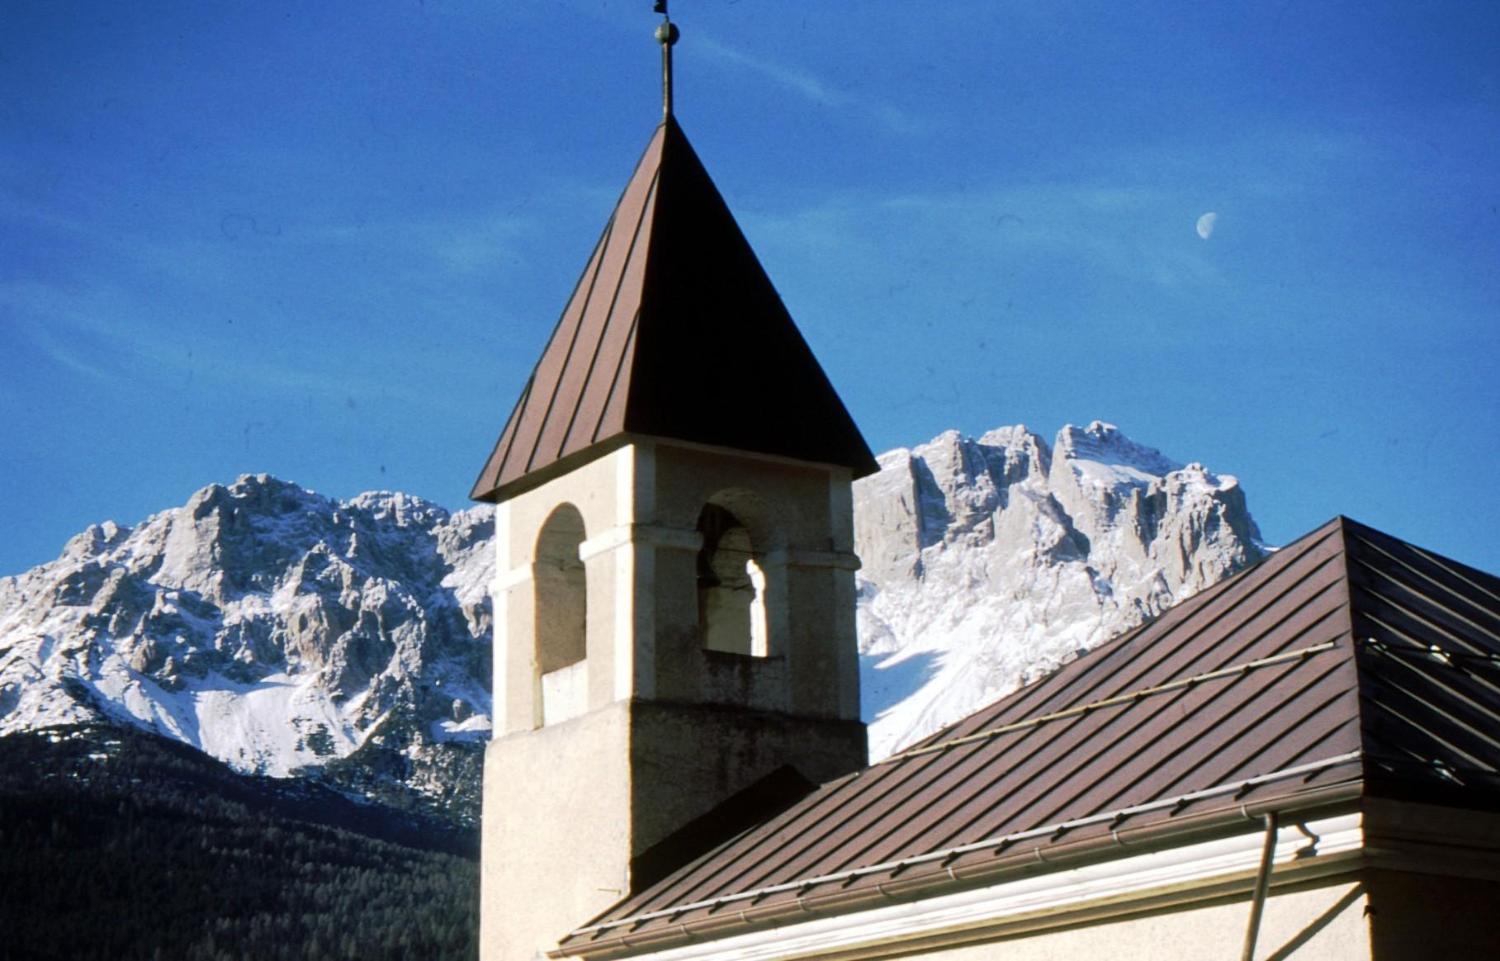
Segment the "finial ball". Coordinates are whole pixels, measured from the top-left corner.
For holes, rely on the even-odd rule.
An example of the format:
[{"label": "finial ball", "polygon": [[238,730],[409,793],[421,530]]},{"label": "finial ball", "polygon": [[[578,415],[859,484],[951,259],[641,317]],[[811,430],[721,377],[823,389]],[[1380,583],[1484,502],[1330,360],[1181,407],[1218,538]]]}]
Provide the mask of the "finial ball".
[{"label": "finial ball", "polygon": [[668,21],[662,23],[656,28],[655,36],[658,41],[665,45],[673,45],[678,41],[680,34],[676,25]]}]

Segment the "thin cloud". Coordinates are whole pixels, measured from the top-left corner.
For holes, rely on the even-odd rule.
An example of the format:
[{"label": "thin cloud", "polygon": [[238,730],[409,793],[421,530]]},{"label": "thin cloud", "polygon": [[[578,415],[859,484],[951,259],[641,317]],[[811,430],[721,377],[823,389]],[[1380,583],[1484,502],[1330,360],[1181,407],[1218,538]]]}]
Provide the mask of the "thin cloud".
[{"label": "thin cloud", "polygon": [[695,31],[694,43],[722,63],[752,71],[815,104],[862,113],[878,122],[890,132],[905,134],[917,133],[921,126],[914,117],[891,105],[858,97],[831,85],[810,72],[800,68],[761,57],[755,57]]},{"label": "thin cloud", "polygon": [[36,348],[49,360],[55,364],[103,383],[111,384],[120,382],[122,377],[84,359],[67,346],[59,342],[42,328],[36,327],[30,331],[30,339]]},{"label": "thin cloud", "polygon": [[7,315],[6,327],[24,340],[51,362],[66,369],[104,383],[120,382],[125,375],[89,358],[114,358],[114,353],[97,349],[108,335],[102,325],[90,319],[103,306],[101,297],[93,291],[37,281],[21,281],[0,284],[0,313]]}]

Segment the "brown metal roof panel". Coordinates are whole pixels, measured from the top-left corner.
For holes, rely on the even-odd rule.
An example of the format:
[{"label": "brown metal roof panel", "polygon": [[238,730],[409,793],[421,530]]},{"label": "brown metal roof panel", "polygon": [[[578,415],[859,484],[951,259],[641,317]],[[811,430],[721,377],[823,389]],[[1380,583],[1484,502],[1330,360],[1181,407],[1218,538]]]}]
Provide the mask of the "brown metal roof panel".
[{"label": "brown metal roof panel", "polygon": [[477,499],[481,496],[479,492],[492,489],[513,444],[518,412],[526,405],[532,386],[532,378],[528,378],[497,443],[471,490],[470,497]]},{"label": "brown metal roof panel", "polygon": [[1355,554],[1365,568],[1374,569],[1403,582],[1438,606],[1450,608],[1470,622],[1491,639],[1500,644],[1500,578],[1409,544],[1345,518],[1344,522]]},{"label": "brown metal roof panel", "polygon": [[[1129,768],[1135,756],[1120,746],[1152,721],[1179,712],[1178,700],[1188,693],[1197,698],[1229,682],[1222,680],[1107,705],[1028,729],[1031,739],[1023,744],[1013,742],[1010,750],[992,749],[987,755],[989,761],[982,773],[965,786],[932,784],[933,792],[944,800],[932,802],[926,812],[903,822],[893,842],[912,849],[940,848],[961,842],[974,832],[974,822],[987,822],[980,834],[1006,826],[1021,827],[1034,826],[1029,811],[1035,803],[1057,803],[1074,774],[1085,772],[1098,779],[1097,760],[1105,756]],[[882,849],[873,855],[876,860],[885,859],[895,851]]]},{"label": "brown metal roof panel", "polygon": [[928,812],[893,826],[896,830],[873,855],[875,860],[884,860],[901,852],[923,853],[977,840],[987,832],[974,826],[983,823],[999,831],[1015,826],[1032,827],[1036,824],[1022,823],[1021,813],[1039,798],[1052,793],[1062,772],[1058,762],[1087,740],[1088,734],[1114,722],[1103,715],[1124,715],[1130,710],[1125,704],[1093,714],[1076,716],[1057,723],[1058,730],[1033,731],[1027,742],[1030,752],[1014,758],[1002,754],[994,757],[972,784],[933,799]]},{"label": "brown metal roof panel", "polygon": [[1242,601],[1255,595],[1302,560],[1321,566],[1342,554],[1335,524],[1329,523],[1258,564],[1176,605],[1154,620],[1101,647],[964,720],[919,742],[917,746],[935,743],[989,727],[1004,724],[1024,713],[1045,713],[1101,696],[1101,685],[1112,685],[1115,690],[1123,689],[1140,676],[1141,665],[1156,664],[1185,645],[1198,649],[1197,637],[1209,626],[1196,616],[1205,606],[1214,605],[1214,621],[1234,612]]},{"label": "brown metal roof panel", "polygon": [[1402,572],[1374,567],[1366,558],[1361,558],[1352,571],[1351,581],[1356,591],[1362,595],[1363,606],[1375,609],[1386,606],[1405,612],[1435,635],[1430,642],[1441,643],[1444,638],[1487,652],[1500,651],[1500,635],[1492,625],[1492,619],[1474,610],[1472,598],[1462,599],[1449,595],[1437,597],[1423,589],[1426,585],[1400,576]]},{"label": "brown metal roof panel", "polygon": [[[570,304],[558,328],[558,346],[544,353],[538,365],[535,380],[540,390],[536,399],[539,403],[529,410],[516,432],[518,449],[525,456],[514,458],[502,481],[512,480],[553,463],[562,453],[557,438],[573,410],[572,397],[582,368],[575,358],[575,350],[588,351],[592,332],[589,328],[588,301],[598,281],[597,271],[582,292],[582,300]],[[606,242],[604,259],[608,259],[610,245]]]},{"label": "brown metal roof panel", "polygon": [[[889,759],[872,767],[869,771],[879,775],[859,797],[859,805],[825,831],[807,833],[795,855],[801,858],[811,852],[820,860],[828,851],[836,848],[852,835],[858,835],[893,819],[900,820],[929,805],[934,795],[942,795],[948,785],[962,785],[971,782],[976,768],[988,765],[996,750],[1004,750],[992,744],[973,743],[917,756]],[[1010,735],[1015,738],[1028,736],[1026,731]]]},{"label": "brown metal roof panel", "polygon": [[[1205,627],[1197,639],[1158,669],[1132,681],[1135,686],[1150,687],[1178,677],[1199,675],[1274,656],[1347,634],[1346,599],[1337,562],[1329,559],[1310,569],[1299,579],[1274,585],[1283,589],[1273,593],[1271,585],[1240,606],[1234,618],[1222,618]],[[1335,618],[1340,622],[1330,631],[1327,622]]]},{"label": "brown metal roof panel", "polygon": [[[1369,602],[1387,605],[1412,615],[1430,630],[1473,649],[1489,653],[1500,651],[1500,630],[1493,619],[1475,610],[1473,597],[1465,599],[1423,591],[1424,585],[1399,576],[1400,572],[1374,571],[1361,564],[1352,580],[1357,591],[1368,596]],[[1433,638],[1433,642],[1442,643],[1443,636]]]},{"label": "brown metal roof panel", "polygon": [[[789,890],[743,898],[726,899],[706,906],[690,907],[601,931],[575,932],[563,940],[565,951],[588,951],[588,945],[608,942],[624,931],[653,938],[653,947],[684,938],[700,940],[743,928],[747,924],[774,923],[778,917],[800,917],[887,902],[890,896],[911,897],[917,889],[899,887],[905,885],[951,884],[955,870],[968,879],[974,869],[1021,868],[1028,871],[1057,855],[1036,856],[1037,851],[1058,850],[1066,853],[1087,844],[1102,842],[1117,846],[1116,831],[1158,830],[1184,818],[1224,817],[1245,818],[1244,805],[1266,806],[1297,798],[1311,785],[1324,792],[1331,789],[1349,794],[1346,786],[1360,773],[1358,763],[1339,765],[1290,778],[1260,783],[1205,798],[1185,799],[1176,805],[1136,813],[1124,818],[1077,825],[1054,833],[953,854],[941,859],[893,866],[842,878],[799,884]],[[716,931],[698,927],[700,923],[714,924],[715,917],[722,919]]]},{"label": "brown metal roof panel", "polygon": [[952,825],[958,813],[981,797],[991,805],[1004,803],[1009,795],[1022,791],[1047,772],[1058,754],[1064,754],[1106,716],[1125,710],[1122,705],[1091,715],[1079,714],[1001,735],[993,740],[981,742],[974,758],[963,768],[954,771],[942,781],[925,786],[917,798],[914,812],[894,826],[900,830],[890,840],[903,848],[919,849],[932,846],[925,838]]},{"label": "brown metal roof panel", "polygon": [[598,429],[607,424],[609,434],[618,433],[624,425],[623,400],[617,400],[618,412],[606,411],[616,371],[631,366],[632,357],[625,349],[633,344],[632,329],[641,305],[641,286],[653,216],[656,178],[652,177],[643,185],[633,181],[616,214],[617,236],[605,255],[600,271],[609,283],[594,291],[584,308],[586,336],[560,389],[562,395],[573,399],[563,415],[556,418],[542,438],[542,451],[555,459],[584,449],[608,436]]},{"label": "brown metal roof panel", "polygon": [[868,448],[680,127],[670,118],[665,122],[660,181],[627,425],[634,432],[848,467],[858,477],[879,470]]},{"label": "brown metal roof panel", "polygon": [[1385,645],[1413,648],[1426,656],[1434,646],[1451,655],[1457,652],[1488,655],[1487,645],[1477,642],[1474,637],[1442,627],[1431,618],[1431,613],[1420,604],[1396,603],[1390,598],[1366,589],[1356,589],[1357,602],[1353,628],[1361,639],[1378,639]]},{"label": "brown metal roof panel", "polygon": [[1275,729],[1249,734],[1250,743],[1258,745],[1258,749],[1241,755],[1239,767],[1225,775],[1226,782],[1260,776],[1269,771],[1290,769],[1343,756],[1356,755],[1361,747],[1357,694],[1333,684],[1330,677],[1318,686],[1303,693],[1289,709],[1289,716],[1301,715],[1294,723],[1278,725]]},{"label": "brown metal roof panel", "polygon": [[579,402],[571,420],[565,425],[564,451],[582,450],[589,445],[627,429],[627,402],[636,353],[646,269],[646,253],[655,217],[655,189],[658,181],[653,178],[642,204],[642,213],[618,274],[618,283],[609,298],[594,303],[601,329],[589,365],[589,377],[578,391]]},{"label": "brown metal roof panel", "polygon": [[903,778],[898,790],[888,792],[876,802],[791,858],[776,866],[778,871],[796,875],[828,873],[867,863],[877,863],[902,854],[925,853],[922,849],[900,840],[891,841],[892,834],[903,835],[916,824],[946,821],[954,808],[989,786],[993,779],[991,773],[997,763],[1005,764],[1015,743],[1033,737],[1030,730],[1002,736],[1001,743],[973,743],[895,763],[929,762],[920,775]]},{"label": "brown metal roof panel", "polygon": [[578,282],[503,429],[501,436],[470,494],[473,499],[489,499],[492,491],[524,474],[529,468],[543,420],[554,399],[557,381],[565,355],[575,338],[580,316],[579,303],[596,276],[615,221],[611,218],[595,247]]},{"label": "brown metal roof panel", "polygon": [[[880,835],[937,802],[944,803],[942,784],[954,783],[964,785],[972,781],[973,766],[986,764],[990,747],[974,744],[876,766],[893,772],[884,782],[884,790],[866,797],[864,806],[823,830],[809,833],[774,856],[752,866],[759,881],[768,881],[772,878],[824,874],[843,869],[856,861],[863,864],[882,859],[860,857],[858,853]],[[848,849],[851,842],[857,844],[853,850]]]},{"label": "brown metal roof panel", "polygon": [[1172,621],[1173,643],[1168,646],[1165,631],[1145,630],[1141,640],[1161,653],[1153,662],[1142,660],[1133,672],[1123,672],[1099,690],[1113,694],[1159,685],[1180,677],[1199,675],[1265,657],[1300,645],[1299,636],[1310,616],[1316,620],[1329,616],[1343,600],[1330,591],[1343,581],[1337,546],[1325,541],[1293,555],[1263,578],[1236,592],[1208,589],[1215,604],[1196,617]]},{"label": "brown metal roof panel", "polygon": [[1126,730],[1115,730],[1113,739],[1099,743],[1089,756],[1080,757],[1076,772],[1059,772],[1048,797],[1039,797],[1016,812],[1031,821],[1058,820],[1151,801],[1169,792],[1169,786],[1179,781],[1186,790],[1207,787],[1202,778],[1173,776],[1172,761],[1177,758],[1192,766],[1211,740],[1228,737],[1236,726],[1263,720],[1244,711],[1245,693],[1253,684],[1275,688],[1295,673],[1308,670],[1304,662],[1285,662],[1262,669],[1263,674],[1206,682],[1165,697],[1150,717],[1139,719]]},{"label": "brown metal roof panel", "polygon": [[607,383],[607,388],[599,405],[598,414],[591,426],[580,420],[570,431],[586,432],[599,439],[625,432],[625,407],[624,398],[628,396],[631,369],[628,359],[633,356],[638,328],[639,312],[631,318],[625,336],[625,341],[619,353],[619,360],[606,381],[601,380],[601,385]]},{"label": "brown metal roof panel", "polygon": [[[1040,786],[1008,798],[1005,803],[978,814],[982,826],[962,825],[960,834],[923,841],[922,846],[940,847],[957,842],[961,835],[1013,829],[1090,814],[1102,801],[1091,796],[1114,797],[1115,806],[1143,803],[1159,793],[1145,785],[1132,783],[1146,776],[1160,761],[1161,745],[1145,735],[1150,729],[1146,716],[1131,712],[1090,732],[1085,747],[1076,749],[1062,742],[1050,756],[1055,763],[1038,777],[1025,776],[1026,783]],[[1193,732],[1187,740],[1193,750],[1184,750],[1180,757],[1193,758],[1195,751],[1208,749],[1215,738],[1224,736],[1225,719],[1241,709],[1235,698],[1221,695],[1242,680],[1221,679],[1194,687],[1191,697],[1202,701],[1196,709],[1183,712],[1181,730]],[[1155,703],[1154,713],[1176,716],[1186,707],[1186,700],[1170,694],[1148,699]],[[1201,788],[1204,778],[1193,776],[1179,785],[1183,791]],[[1291,673],[1293,668],[1283,665],[1264,671]],[[1218,687],[1220,697],[1203,693]],[[1217,714],[1208,712],[1207,708],[1217,708]]]},{"label": "brown metal roof panel", "polygon": [[1444,653],[1419,652],[1380,655],[1372,645],[1366,644],[1361,651],[1361,676],[1365,689],[1374,684],[1388,684],[1407,691],[1427,703],[1436,705],[1456,723],[1492,733],[1500,746],[1500,665],[1491,666],[1476,660],[1467,664]]},{"label": "brown metal roof panel", "polygon": [[[1082,799],[1079,803],[1104,809],[1128,806],[1138,798],[1152,799],[1186,793],[1210,781],[1231,781],[1266,775],[1274,771],[1353,751],[1358,747],[1358,729],[1350,692],[1341,692],[1314,702],[1312,711],[1301,720],[1332,710],[1334,714],[1325,729],[1303,731],[1296,725],[1252,725],[1240,744],[1231,750],[1239,764],[1226,772],[1206,770],[1206,764],[1213,759],[1208,751],[1201,757],[1191,748],[1177,751],[1142,769],[1140,780],[1111,782],[1106,787],[1118,787],[1119,791],[1111,795],[1107,789]],[[1246,750],[1245,745],[1275,746],[1275,755],[1264,757],[1252,750]],[[1232,731],[1219,731],[1221,737],[1229,737]],[[1237,721],[1247,720],[1242,711]],[[1315,747],[1319,753],[1308,754]]]},{"label": "brown metal roof panel", "polygon": [[1373,756],[1402,756],[1419,762],[1402,768],[1400,775],[1417,783],[1452,783],[1447,770],[1467,768],[1472,772],[1495,771],[1500,764],[1496,741],[1500,726],[1500,647],[1494,626],[1500,622],[1500,579],[1344,519],[1355,561],[1351,574],[1356,629],[1362,641],[1359,656],[1365,738]]},{"label": "brown metal roof panel", "polygon": [[1285,686],[1247,691],[1247,697],[1235,705],[1234,722],[1226,723],[1217,735],[1185,758],[1189,761],[1176,779],[1166,782],[1160,789],[1169,794],[1191,791],[1205,784],[1220,783],[1268,773],[1257,762],[1263,747],[1293,729],[1309,715],[1329,705],[1343,706],[1352,718],[1357,718],[1357,698],[1351,697],[1340,662],[1333,662],[1288,675]]},{"label": "brown metal roof panel", "polygon": [[829,855],[840,850],[850,838],[877,831],[911,804],[915,794],[942,772],[982,753],[978,745],[968,748],[878,765],[870,770],[880,778],[871,778],[857,797],[858,804],[846,805],[840,816],[822,822],[803,823],[797,832],[782,837],[782,843],[744,851],[738,860],[740,871],[734,878],[738,886],[754,887],[773,882],[769,879],[828,873],[837,870],[842,861]]},{"label": "brown metal roof panel", "polygon": [[[1125,684],[1098,684],[1091,693],[1102,696],[1090,704],[1101,705],[1120,697],[1152,698],[1165,687],[1207,679],[1222,683],[1218,676],[1226,671],[1255,669],[1262,659],[1284,657],[1306,648],[1347,639],[1347,617],[1341,616],[1343,591],[1336,590],[1337,578],[1324,577],[1307,582],[1307,591],[1283,591],[1286,608],[1261,610],[1243,624],[1231,625],[1232,633],[1216,636],[1210,632],[1193,635],[1185,632],[1170,655],[1154,665],[1145,666]],[[1074,704],[1065,711],[1077,711],[1091,706]],[[1134,661],[1119,664],[1123,669],[1134,666]],[[977,739],[984,732],[975,732],[966,736]],[[1005,730],[1005,725],[990,730]]]},{"label": "brown metal roof panel", "polygon": [[[752,883],[744,883],[743,872],[774,856],[775,852],[800,843],[810,833],[842,820],[849,810],[859,810],[861,796],[875,788],[882,779],[898,775],[893,770],[875,767],[823,786],[802,802],[746,833],[726,847],[683,868],[659,884],[622,904],[618,910],[632,910],[639,904],[682,903],[699,900],[723,890],[756,886]],[[610,916],[619,914],[613,908]]]},{"label": "brown metal roof panel", "polygon": [[1367,712],[1366,729],[1416,755],[1456,766],[1490,770],[1500,769],[1500,750],[1496,744],[1495,717],[1477,713],[1461,716],[1453,712],[1451,703],[1429,698],[1433,691],[1419,691],[1378,680],[1365,684],[1363,690]]},{"label": "brown metal roof panel", "polygon": [[[488,467],[470,495],[475,499],[496,500],[501,489],[512,485],[532,471],[541,470],[572,450],[563,451],[559,429],[565,432],[577,409],[579,381],[577,374],[588,367],[577,368],[563,390],[563,376],[581,339],[586,355],[592,357],[602,321],[598,316],[588,318],[596,323],[586,324],[586,309],[594,300],[598,286],[612,291],[618,287],[618,273],[646,207],[660,155],[663,134],[659,127],[637,164],[586,265],[533,372],[531,384],[503,431],[511,438],[494,470]],[[551,424],[550,444],[541,444],[543,432]]]},{"label": "brown metal roof panel", "polygon": [[[1167,792],[1189,788],[1202,782],[1265,774],[1260,757],[1266,747],[1288,736],[1311,715],[1330,705],[1341,705],[1349,720],[1357,719],[1357,693],[1342,668],[1347,651],[1336,651],[1325,657],[1311,660],[1267,684],[1257,684],[1250,678],[1228,702],[1211,738],[1205,738],[1195,751],[1182,753],[1183,764],[1166,766],[1162,773],[1173,776],[1160,787]],[[1350,742],[1349,749],[1357,748],[1357,742]]]},{"label": "brown metal roof panel", "polygon": [[658,126],[620,199],[601,240],[533,374],[533,385],[504,431],[511,436],[502,457],[493,455],[471,497],[495,501],[525,489],[554,463],[626,433],[677,439],[845,467],[858,477],[877,471],[878,465],[674,118]]},{"label": "brown metal roof panel", "polygon": [[[902,849],[918,850],[944,846],[962,833],[961,813],[970,809],[1015,811],[1016,807],[1040,792],[1049,791],[1061,767],[1077,765],[1079,747],[1100,737],[1103,730],[1128,730],[1144,714],[1156,709],[1142,706],[1143,702],[1121,701],[1089,711],[1062,716],[976,742],[984,748],[975,761],[946,773],[943,778],[927,785],[912,807],[893,822],[896,830],[874,856],[878,861]],[[1171,693],[1161,697],[1170,701]]]},{"label": "brown metal roof panel", "polygon": [[559,390],[570,358],[583,331],[584,307],[593,288],[599,281],[599,271],[614,240],[617,219],[613,215],[605,228],[591,261],[560,317],[554,332],[536,365],[527,404],[520,410],[512,451],[498,480],[500,484],[508,483],[534,469],[546,466],[553,458],[538,458],[538,443],[548,420],[555,415],[559,404],[568,405],[572,398],[559,396]]},{"label": "brown metal roof panel", "polygon": [[[1145,787],[1126,793],[1124,787],[1141,770],[1152,765],[1156,749],[1148,740],[1132,736],[1149,715],[1132,709],[1101,722],[1098,714],[1090,714],[1087,729],[1081,729],[1082,746],[1063,741],[1038,760],[1044,767],[1043,777],[1027,779],[1030,789],[1007,798],[1005,805],[985,805],[991,798],[980,794],[948,825],[951,835],[921,839],[919,845],[942,848],[997,831],[1019,830],[1094,814],[1105,797],[1117,795],[1115,807],[1145,803],[1160,795],[1160,789]],[[1185,775],[1170,782],[1170,793],[1184,793],[1213,786],[1217,781],[1199,774],[1198,752],[1210,754],[1241,733],[1237,728],[1245,724],[1255,725],[1262,718],[1244,708],[1256,698],[1235,697],[1235,690],[1256,692],[1276,685],[1257,676],[1205,682],[1203,688],[1218,686],[1222,696],[1205,698],[1205,709],[1189,715],[1184,723],[1195,729],[1190,744],[1179,756],[1192,763]],[[1171,712],[1171,695],[1151,699],[1151,708]],[[1289,677],[1297,672],[1297,668],[1282,665],[1264,670]]]},{"label": "brown metal roof panel", "polygon": [[1423,752],[1428,757],[1458,766],[1494,770],[1500,769],[1500,743],[1494,715],[1460,708],[1457,700],[1446,696],[1449,692],[1434,685],[1399,684],[1388,678],[1374,678],[1363,687],[1367,702],[1382,712],[1401,720],[1403,731],[1414,742],[1421,740],[1426,746]]},{"label": "brown metal roof panel", "polygon": [[[736,929],[761,906],[766,906],[760,918],[769,920],[771,908],[777,905],[803,918],[833,897],[846,897],[863,889],[880,895],[882,901],[896,883],[911,884],[927,879],[941,883],[952,881],[950,871],[966,872],[993,863],[1033,866],[1043,859],[1032,857],[1032,852],[1076,846],[1094,839],[1106,840],[1123,824],[1131,831],[1166,825],[1185,817],[1201,818],[1207,815],[1242,813],[1244,804],[1273,804],[1280,798],[1294,799],[1308,784],[1335,785],[1348,782],[1358,771],[1358,765],[1343,765],[1323,771],[1252,785],[1236,792],[1224,792],[1209,798],[1184,799],[1180,804],[1142,812],[1121,820],[1104,820],[1070,827],[1057,832],[952,854],[939,860],[904,864],[821,881],[809,881],[792,888],[750,898],[728,899],[704,906],[693,907],[632,924],[629,930],[640,932],[674,930],[685,934],[698,921],[720,916]],[[595,932],[566,939],[564,944],[578,944],[601,936]]]},{"label": "brown metal roof panel", "polygon": [[1374,683],[1387,682],[1413,691],[1426,702],[1438,705],[1458,723],[1500,736],[1500,675],[1496,669],[1435,660],[1429,652],[1380,653],[1373,645],[1366,645],[1360,652],[1362,688],[1368,689]]}]

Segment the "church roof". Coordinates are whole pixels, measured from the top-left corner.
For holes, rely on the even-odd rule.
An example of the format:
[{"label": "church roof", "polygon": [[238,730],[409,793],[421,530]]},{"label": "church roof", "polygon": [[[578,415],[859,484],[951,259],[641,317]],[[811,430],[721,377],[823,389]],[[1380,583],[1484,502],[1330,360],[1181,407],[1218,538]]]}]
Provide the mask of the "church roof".
[{"label": "church roof", "polygon": [[846,467],[858,477],[878,470],[871,452],[797,328],[676,120],[669,116],[659,125],[616,207],[538,363],[470,495],[478,500],[501,501],[635,435],[673,439]]},{"label": "church roof", "polygon": [[1485,808],[1500,802],[1500,580],[1340,517],[1249,569],[893,757],[825,786],[780,814],[624,901],[562,942],[559,955],[609,956],[862,908],[1091,859],[1245,829],[1258,814],[1352,804],[1365,795]]}]

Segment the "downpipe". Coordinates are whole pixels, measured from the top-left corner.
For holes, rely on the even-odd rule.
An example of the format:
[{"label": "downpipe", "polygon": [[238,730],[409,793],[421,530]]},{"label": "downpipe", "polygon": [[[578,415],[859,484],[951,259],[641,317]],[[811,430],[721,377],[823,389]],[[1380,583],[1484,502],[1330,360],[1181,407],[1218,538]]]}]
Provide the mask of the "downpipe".
[{"label": "downpipe", "polygon": [[1278,817],[1273,810],[1262,815],[1265,825],[1265,836],[1253,896],[1251,911],[1247,927],[1241,961],[1252,961],[1269,886],[1273,863],[1278,830]]}]

